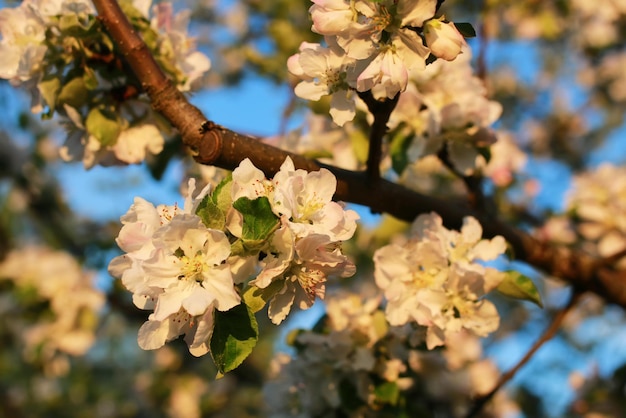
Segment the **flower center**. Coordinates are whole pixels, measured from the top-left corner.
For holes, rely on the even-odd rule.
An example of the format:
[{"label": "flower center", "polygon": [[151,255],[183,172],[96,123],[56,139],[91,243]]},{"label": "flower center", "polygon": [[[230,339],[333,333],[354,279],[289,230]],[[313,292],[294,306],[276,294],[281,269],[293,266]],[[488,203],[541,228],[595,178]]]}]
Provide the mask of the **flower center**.
[{"label": "flower center", "polygon": [[204,268],[205,264],[200,253],[192,257],[185,256],[184,254],[181,258],[183,265],[179,279],[193,280],[197,282],[201,282],[204,280],[201,274]]}]

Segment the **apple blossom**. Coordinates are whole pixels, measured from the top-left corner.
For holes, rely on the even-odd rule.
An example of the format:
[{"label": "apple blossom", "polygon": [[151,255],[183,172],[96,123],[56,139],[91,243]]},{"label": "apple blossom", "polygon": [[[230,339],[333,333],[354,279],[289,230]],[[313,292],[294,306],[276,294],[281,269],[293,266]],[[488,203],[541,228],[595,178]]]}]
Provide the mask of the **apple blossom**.
[{"label": "apple blossom", "polygon": [[425,22],[423,30],[426,43],[432,54],[439,58],[449,61],[454,60],[462,51],[465,41],[463,37],[452,22],[445,22],[440,19],[431,19]]},{"label": "apple blossom", "polygon": [[304,43],[300,46],[300,53],[293,56],[288,60],[288,69],[294,75],[303,80],[295,86],[295,94],[299,97],[316,101],[326,95],[331,95],[331,108],[330,113],[336,123],[341,126],[354,118],[355,113],[354,94],[350,89],[350,79],[355,60],[350,58],[341,51],[337,53],[334,48],[325,48],[318,44]]},{"label": "apple blossom", "polygon": [[[261,289],[276,289],[270,299],[268,314],[272,321],[277,324],[283,321],[294,306],[304,309],[311,308],[316,298],[324,298],[327,276],[347,277],[355,273],[354,265],[341,253],[340,242],[352,237],[356,229],[357,213],[351,210],[345,210],[341,204],[331,201],[336,188],[336,180],[330,171],[323,169],[309,173],[301,169],[296,169],[288,156],[272,180],[268,180],[247,158],[232,173],[232,196],[233,202],[243,197],[250,199],[267,198],[273,213],[280,222],[280,227],[272,234],[266,247],[259,275],[249,283]],[[238,222],[229,224],[230,231],[237,236],[241,234],[241,218]]]},{"label": "apple blossom", "polygon": [[499,271],[475,262],[493,260],[505,251],[505,243],[502,237],[481,241],[482,229],[477,221],[470,217],[466,218],[460,232],[445,229],[438,215],[432,213],[427,215],[420,215],[413,223],[410,239],[404,244],[393,243],[377,250],[374,256],[376,284],[383,290],[387,300],[386,315],[391,325],[402,325],[413,321],[427,327],[427,345],[429,349],[446,343],[447,336],[465,329],[483,337],[498,328],[499,318],[494,305],[483,297],[497,286],[503,277]]},{"label": "apple blossom", "polygon": [[224,263],[230,254],[230,243],[224,232],[206,228],[199,216],[195,213],[200,202],[208,192],[207,187],[194,197],[195,182],[192,178],[188,184],[188,192],[182,209],[177,205],[156,207],[138,197],[127,213],[122,218],[123,226],[117,239],[118,245],[127,253],[113,259],[109,265],[109,271],[113,276],[121,278],[123,283],[133,294],[133,302],[142,309],[155,309],[139,332],[139,343],[142,348],[153,349],[161,347],[164,343],[185,333],[191,354],[202,355],[207,353],[213,324],[213,310],[227,311],[240,303],[240,298],[234,287],[233,278],[228,264]]},{"label": "apple blossom", "polygon": [[574,178],[572,187],[568,197],[568,208],[574,211],[579,219],[575,228],[585,239],[589,241],[588,249],[604,257],[608,257],[622,251],[626,248],[626,190],[626,182],[624,178],[624,168],[602,163],[596,170],[579,175]]}]

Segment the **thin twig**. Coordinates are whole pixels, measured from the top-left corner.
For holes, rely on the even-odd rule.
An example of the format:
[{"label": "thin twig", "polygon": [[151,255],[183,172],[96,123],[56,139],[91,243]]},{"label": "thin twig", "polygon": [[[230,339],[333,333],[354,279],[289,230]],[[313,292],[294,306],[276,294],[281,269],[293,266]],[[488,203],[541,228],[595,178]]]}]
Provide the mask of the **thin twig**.
[{"label": "thin twig", "polygon": [[387,123],[399,99],[400,93],[398,93],[393,99],[376,100],[370,91],[359,93],[359,97],[365,102],[374,119],[370,132],[368,154],[367,167],[366,172],[370,181],[377,181],[380,177],[380,163],[382,159],[382,153],[383,139],[387,132]]},{"label": "thin twig", "polygon": [[453,174],[464,182],[468,195],[468,201],[471,207],[479,211],[487,213],[492,213],[493,211],[492,205],[488,205],[486,197],[483,191],[483,177],[477,172],[467,175],[458,170],[454,165],[450,159],[447,142],[444,140],[444,144],[437,154],[439,159]]},{"label": "thin twig", "polygon": [[465,418],[472,418],[478,415],[482,409],[504,385],[512,379],[519,369],[521,369],[543,345],[543,344],[552,339],[559,329],[569,311],[576,305],[582,293],[574,291],[565,307],[559,310],[548,327],[537,341],[533,345],[519,362],[512,368],[501,376],[495,387],[488,393],[475,399],[472,407]]}]

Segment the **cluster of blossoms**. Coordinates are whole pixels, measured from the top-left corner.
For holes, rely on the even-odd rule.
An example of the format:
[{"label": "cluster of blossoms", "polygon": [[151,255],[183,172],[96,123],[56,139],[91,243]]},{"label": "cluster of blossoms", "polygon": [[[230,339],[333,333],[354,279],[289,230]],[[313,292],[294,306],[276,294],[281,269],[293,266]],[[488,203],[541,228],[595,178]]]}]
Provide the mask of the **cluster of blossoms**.
[{"label": "cluster of blossoms", "polygon": [[130,209],[121,219],[123,225],[116,242],[125,253],[110,262],[109,271],[133,293],[133,302],[141,309],[155,309],[139,332],[139,345],[145,349],[155,349],[184,333],[192,355],[207,354],[214,326],[214,311],[226,312],[241,304],[243,292],[251,297],[244,302],[254,311],[259,310],[269,300],[268,315],[275,324],[282,322],[294,306],[309,308],[317,297],[324,298],[326,278],[331,275],[347,276],[354,274],[354,266],[341,252],[340,243],[353,235],[358,217],[356,213],[331,200],[336,188],[336,178],[326,169],[311,173],[295,169],[289,157],[271,181],[247,159],[209,195],[207,187],[194,197],[195,181],[191,179],[184,207],[160,205],[156,207],[141,198],[136,198]]},{"label": "cluster of blossoms", "polygon": [[[409,72],[409,81],[388,121],[390,143],[382,163],[384,169],[391,167],[400,175],[403,183],[412,188],[410,172],[426,158],[444,150],[448,160],[459,172],[468,175],[478,168],[485,168],[484,173],[492,178],[496,184],[503,186],[512,182],[511,171],[518,171],[525,162],[522,154],[511,141],[496,148],[496,134],[490,126],[501,116],[502,107],[499,103],[487,98],[488,93],[482,80],[473,74],[470,49],[464,49],[462,54],[452,61],[437,60],[424,69]],[[281,140],[281,146],[322,158],[331,163],[349,169],[357,169],[367,154],[368,140],[351,122],[338,127],[318,116],[313,116],[308,121],[306,134],[296,131]],[[504,158],[497,162],[484,162],[484,151],[489,146],[493,158],[499,157],[497,148],[505,147],[513,153],[509,158]],[[359,100],[355,108],[365,106]],[[495,173],[496,166],[503,169]]]},{"label": "cluster of blossoms", "polygon": [[626,247],[626,177],[626,169],[608,164],[603,164],[593,171],[579,175],[573,179],[573,188],[568,199],[568,209],[574,212],[577,223],[576,229],[585,240],[589,241],[592,248],[586,248],[591,252],[607,257],[623,251]]},{"label": "cluster of blossoms", "polygon": [[[94,5],[88,0],[26,0],[17,7],[0,9],[0,53],[4,57],[0,66],[0,77],[28,90],[32,96],[32,112],[43,112],[47,119],[57,112],[70,133],[60,155],[66,161],[81,160],[87,169],[96,164],[106,165],[141,162],[150,154],[157,154],[163,150],[164,139],[157,126],[158,118],[141,92],[141,86],[130,74],[114,50],[113,43],[96,19]],[[151,0],[127,0],[120,3],[136,30],[142,35],[157,60],[181,90],[186,90],[210,68],[210,60],[196,49],[186,32],[190,11],[184,11],[175,16],[171,3],[160,3],[151,8]]]},{"label": "cluster of blossoms", "polygon": [[353,119],[355,114],[355,92],[371,91],[376,99],[392,98],[406,89],[410,70],[424,69],[429,55],[451,61],[460,53],[465,41],[455,25],[435,16],[438,0],[385,0],[381,1],[365,0],[314,0],[310,11],[313,22],[312,30],[324,36],[326,46],[304,42],[300,47],[300,52],[288,59],[288,68],[291,73],[302,80],[295,88],[296,95],[309,100],[318,100],[323,96],[330,95],[331,105],[330,113],[335,123],[341,125]]},{"label": "cluster of blossoms", "polygon": [[[13,284],[15,292],[10,299],[3,298],[0,308],[3,317],[11,317],[11,332],[23,339],[25,344],[25,355],[28,359],[54,363],[59,352],[75,355],[85,354],[95,340],[94,332],[97,324],[97,312],[104,303],[104,295],[93,286],[93,274],[84,272],[74,258],[65,252],[55,251],[45,247],[29,247],[11,251],[0,265],[0,280],[8,280]],[[38,316],[35,323],[31,323],[34,314]],[[21,312],[24,306],[28,307],[28,312]]]},{"label": "cluster of blossoms", "polygon": [[622,0],[601,0],[593,4],[582,0],[573,0],[571,3],[572,10],[579,15],[580,26],[577,28],[579,42],[593,48],[600,48],[621,43],[620,25],[626,14],[626,1]]},{"label": "cluster of blossoms", "polygon": [[[399,327],[389,327],[380,308],[380,298],[364,299],[360,295],[344,292],[330,295],[327,301],[327,314],[312,331],[298,330],[290,340],[296,352],[293,357],[280,352],[273,360],[270,379],[265,384],[264,393],[271,416],[290,416],[305,417],[328,416],[367,417],[392,416],[422,416],[413,407],[417,398],[434,406],[431,416],[465,416],[470,396],[487,393],[496,384],[498,373],[493,363],[483,359],[479,339],[467,332],[461,332],[450,336],[450,343],[445,350],[423,351],[424,333],[410,324]],[[507,408],[505,400],[500,398],[493,406],[501,411]]]},{"label": "cluster of blossoms", "polygon": [[443,228],[442,219],[436,214],[432,213],[419,216],[413,223],[409,240],[403,243],[393,243],[377,250],[374,256],[376,284],[382,289],[387,300],[385,314],[390,324],[397,326],[412,322],[427,327],[426,343],[429,349],[446,344],[452,334],[465,330],[483,338],[499,327],[499,315],[494,305],[483,297],[497,287],[504,278],[504,274],[479,262],[493,260],[505,252],[507,243],[499,235],[491,240],[482,239],[482,228],[476,219],[467,216],[460,232]]},{"label": "cluster of blossoms", "polygon": [[415,161],[427,155],[437,154],[445,147],[449,160],[460,173],[469,174],[476,168],[477,160],[480,154],[478,150],[494,143],[497,139],[490,127],[501,115],[502,107],[499,103],[488,99],[483,81],[473,74],[470,50],[466,51],[452,62],[438,60],[422,71],[411,72],[411,81],[406,90],[400,97],[397,105],[390,117],[391,136],[397,141],[409,142],[403,148],[407,149],[407,155],[410,161]]}]

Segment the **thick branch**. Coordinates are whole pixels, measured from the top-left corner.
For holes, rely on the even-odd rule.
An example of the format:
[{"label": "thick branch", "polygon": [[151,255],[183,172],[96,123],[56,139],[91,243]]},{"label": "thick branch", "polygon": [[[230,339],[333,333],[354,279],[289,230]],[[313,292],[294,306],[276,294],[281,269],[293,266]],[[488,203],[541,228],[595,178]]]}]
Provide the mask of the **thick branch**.
[{"label": "thick branch", "polygon": [[537,239],[492,217],[479,213],[463,204],[419,194],[394,183],[380,179],[372,179],[365,173],[348,171],[319,163],[265,144],[254,138],[244,136],[218,125],[208,123],[202,112],[190,103],[165,76],[141,39],[134,30],[114,0],[94,0],[99,16],[151,99],[154,108],[166,117],[180,132],[184,143],[193,150],[197,162],[232,169],[247,157],[269,176],[275,174],[286,157],[291,156],[296,167],[312,171],[325,167],[334,173],[338,181],[336,199],[368,206],[374,212],[385,212],[403,220],[412,221],[417,215],[434,211],[441,215],[447,228],[460,228],[464,216],[475,216],[483,226],[485,236],[502,235],[511,245],[516,259],[524,261],[546,272],[569,282],[579,291],[589,291],[597,293],[608,301],[626,307],[626,272],[615,270],[589,255],[564,247],[554,246]]}]

